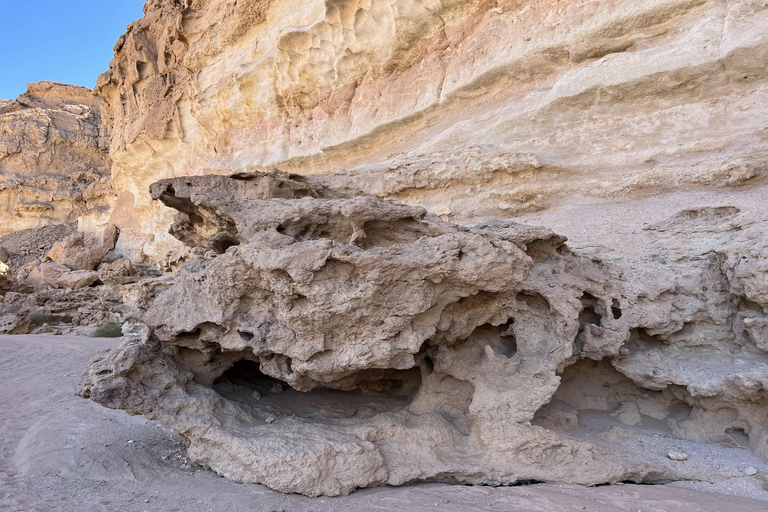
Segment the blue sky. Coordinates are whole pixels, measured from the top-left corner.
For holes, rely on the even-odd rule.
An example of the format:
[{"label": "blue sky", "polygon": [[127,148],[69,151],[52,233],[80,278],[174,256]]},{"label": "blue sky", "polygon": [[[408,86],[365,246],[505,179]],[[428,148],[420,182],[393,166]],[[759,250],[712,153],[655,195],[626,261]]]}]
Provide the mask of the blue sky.
[{"label": "blue sky", "polygon": [[13,99],[26,91],[26,83],[35,81],[48,80],[82,85],[93,89],[98,75],[106,70],[113,54],[112,47],[130,22],[143,16],[142,9],[145,0],[0,0],[0,98]]}]

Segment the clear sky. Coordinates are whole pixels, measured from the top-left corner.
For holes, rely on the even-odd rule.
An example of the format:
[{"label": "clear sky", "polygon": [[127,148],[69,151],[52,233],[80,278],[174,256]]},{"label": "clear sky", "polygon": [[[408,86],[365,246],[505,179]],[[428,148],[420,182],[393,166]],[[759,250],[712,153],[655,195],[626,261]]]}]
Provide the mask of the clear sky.
[{"label": "clear sky", "polygon": [[124,33],[127,25],[132,21],[143,16],[142,9],[145,0],[0,0],[0,98],[13,99],[26,91],[26,83],[35,81],[48,80],[81,85],[94,88],[98,74],[106,71],[113,54],[112,49],[119,36]]}]

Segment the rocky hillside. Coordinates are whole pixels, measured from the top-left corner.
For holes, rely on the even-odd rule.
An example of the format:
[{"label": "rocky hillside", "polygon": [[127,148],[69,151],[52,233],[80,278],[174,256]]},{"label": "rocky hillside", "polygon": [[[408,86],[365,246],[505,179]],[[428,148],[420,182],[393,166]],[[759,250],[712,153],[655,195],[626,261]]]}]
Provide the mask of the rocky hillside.
[{"label": "rocky hillside", "polygon": [[88,88],[51,82],[30,83],[26,92],[13,101],[0,99],[0,229],[0,236],[21,230],[78,220],[78,216],[85,222],[101,219],[110,211],[112,200],[109,183],[110,163],[108,156],[108,134],[102,126],[100,112],[101,102]]}]

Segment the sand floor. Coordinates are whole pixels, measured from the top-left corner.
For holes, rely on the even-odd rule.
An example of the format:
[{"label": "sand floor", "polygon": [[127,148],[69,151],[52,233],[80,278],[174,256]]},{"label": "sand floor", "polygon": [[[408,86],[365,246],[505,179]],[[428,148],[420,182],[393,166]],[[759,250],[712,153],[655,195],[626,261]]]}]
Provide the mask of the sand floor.
[{"label": "sand floor", "polygon": [[[0,337],[0,511],[85,511],[185,511],[314,511],[351,510],[374,511],[394,510],[521,511],[745,511],[768,511],[768,502],[702,491],[710,483],[698,483],[694,489],[675,486],[623,485],[587,488],[573,485],[546,484],[499,488],[430,484],[364,489],[342,498],[311,498],[274,492],[264,486],[235,484],[188,462],[181,439],[162,425],[105,408],[74,396],[75,386],[92,353],[116,346],[117,340],[72,336],[28,335]],[[766,495],[752,496],[768,500],[768,491],[758,491]]]}]

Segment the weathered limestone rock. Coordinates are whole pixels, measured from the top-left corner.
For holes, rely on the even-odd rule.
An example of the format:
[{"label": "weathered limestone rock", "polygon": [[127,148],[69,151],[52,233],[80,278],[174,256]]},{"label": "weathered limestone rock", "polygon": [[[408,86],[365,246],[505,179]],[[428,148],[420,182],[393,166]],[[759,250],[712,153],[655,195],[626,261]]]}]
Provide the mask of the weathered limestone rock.
[{"label": "weathered limestone rock", "polygon": [[87,236],[81,232],[76,233],[53,245],[47,257],[59,264],[64,265],[73,270],[83,270],[90,271],[94,269],[109,252],[114,248],[119,236],[119,231],[113,224],[105,230],[100,241],[93,235]]},{"label": "weathered limestone rock", "polygon": [[29,83],[27,92],[13,101],[6,101],[0,104],[0,216],[3,220],[0,230],[0,236],[21,230],[77,220],[78,216],[104,216],[113,203],[109,177],[110,167],[107,150],[108,139],[106,130],[102,127],[100,113],[101,101],[84,87],[48,82]]},{"label": "weathered limestone rock", "polygon": [[57,279],[55,287],[67,289],[77,289],[90,286],[99,280],[100,276],[98,272],[85,270],[76,270],[74,271],[65,273]]},{"label": "weathered limestone rock", "polygon": [[418,207],[390,203],[371,196],[348,194],[299,175],[253,173],[233,177],[211,176],[162,180],[151,187],[152,196],[178,211],[169,231],[199,254],[182,265],[169,289],[137,305],[134,316],[140,323],[117,350],[93,357],[78,393],[103,405],[165,422],[189,440],[189,457],[231,479],[309,495],[339,495],[365,486],[435,480],[494,485],[534,480],[591,484],[629,480],[650,482],[722,478],[721,467],[704,461],[681,464],[667,457],[674,446],[665,446],[644,426],[649,419],[665,422],[678,438],[716,443],[734,429],[744,431],[754,452],[767,459],[765,418],[768,413],[768,357],[748,335],[768,319],[759,283],[764,279],[767,216],[740,218],[738,208],[707,208],[683,212],[645,229],[647,253],[628,263],[595,252],[591,258],[570,251],[563,238],[543,229],[499,220],[466,227],[448,223]]},{"label": "weathered limestone rock", "polygon": [[69,267],[56,263],[42,263],[31,271],[25,282],[28,285],[34,288],[41,288],[45,286],[50,286],[56,288],[59,280],[62,276],[69,273],[70,271]]},{"label": "weathered limestone rock", "polygon": [[156,180],[178,176],[234,173],[255,165],[303,174],[343,173],[332,186],[426,208],[445,219],[465,223],[518,216],[587,198],[629,198],[682,189],[736,188],[765,182],[768,154],[764,120],[768,114],[768,32],[768,7],[755,0],[634,0],[513,2],[504,0],[493,2],[440,0],[302,1],[155,0],[145,5],[145,17],[132,23],[117,44],[109,72],[101,76],[95,92],[105,101],[104,118],[112,133],[113,182],[119,198],[111,220],[125,231],[120,250],[137,258],[161,261],[174,244],[163,232],[173,213],[151,201],[147,187]]}]

